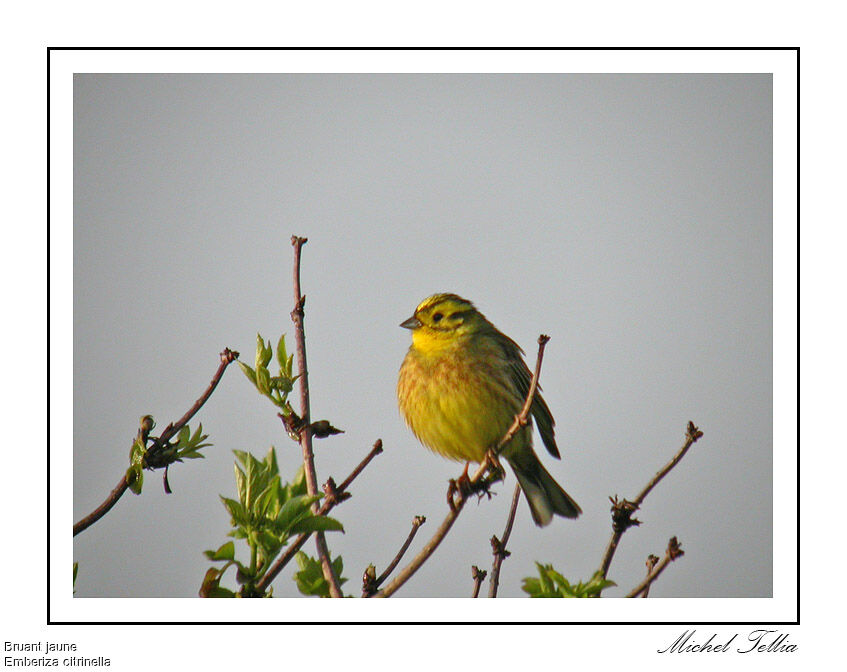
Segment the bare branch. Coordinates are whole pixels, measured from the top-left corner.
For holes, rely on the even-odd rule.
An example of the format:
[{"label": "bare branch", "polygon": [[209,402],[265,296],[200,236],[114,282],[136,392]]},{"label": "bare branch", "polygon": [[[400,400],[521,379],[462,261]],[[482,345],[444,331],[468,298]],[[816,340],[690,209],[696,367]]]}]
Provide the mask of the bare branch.
[{"label": "bare branch", "polygon": [[376,578],[371,578],[367,571],[363,580],[363,590],[362,597],[372,597],[392,572],[408,549],[418,530],[426,521],[426,517],[418,515],[413,518],[411,530],[404,543],[398,552],[383,572]]},{"label": "bare branch", "polygon": [[484,570],[480,570],[475,564],[472,568],[472,577],[474,581],[474,587],[472,595],[472,598],[476,598],[478,597],[481,585],[488,573]]},{"label": "bare branch", "polygon": [[697,440],[703,436],[703,432],[698,429],[690,420],[686,430],[686,442],[680,450],[652,479],[633,502],[637,509],[649,493],[681,460],[689,449]]},{"label": "bare branch", "polygon": [[[488,493],[488,488],[502,477],[502,470],[497,460],[496,453],[509,442],[519,429],[527,424],[529,411],[537,389],[544,349],[549,337],[542,334],[538,339],[538,354],[535,369],[524,406],[509,429],[494,450],[490,451],[467,485],[458,488],[456,481],[451,481],[448,497],[451,509],[433,536],[409,564],[383,589],[373,597],[390,597],[426,562],[447,534],[463,508],[470,494]],[[458,499],[452,496],[458,491]],[[460,477],[459,482],[464,482]]]},{"label": "bare branch", "polygon": [[[333,479],[329,478],[324,487],[326,495],[321,506],[317,511],[317,515],[325,515],[336,506],[352,496],[346,490],[374,457],[383,451],[382,440],[377,440],[370,452],[337,488],[334,484]],[[277,560],[256,585],[257,594],[263,594],[281,571],[292,559],[312,534],[312,532],[300,534],[295,540]]]},{"label": "bare branch", "polygon": [[[170,423],[158,438],[153,438],[153,443],[149,449],[151,456],[168,444],[170,440],[199,410],[207,401],[216,388],[229,364],[240,356],[238,352],[226,348],[220,354],[221,362],[210,383],[202,395],[186,413],[175,423]],[[105,515],[117,502],[129,487],[126,475],[123,475],[118,483],[102,504],[91,513],[73,525],[73,537],[92,525]],[[146,443],[146,433],[150,429],[142,428]],[[155,459],[150,467],[155,469]],[[152,418],[149,425],[152,427]]]},{"label": "bare branch", "polygon": [[676,537],[672,537],[669,541],[664,558],[647,576],[640,584],[627,595],[628,598],[634,598],[639,596],[642,592],[646,593],[651,585],[671,562],[684,555],[684,551],[682,551],[681,546]]},{"label": "bare branch", "polygon": [[341,484],[338,489],[343,494],[353,481],[369,463],[375,456],[383,452],[383,444],[381,439],[378,439],[369,453],[362,461]]},{"label": "bare branch", "polygon": [[623,499],[619,501],[616,495],[614,499],[610,498],[612,505],[613,533],[603,558],[600,570],[604,579],[605,579],[619,542],[623,534],[629,527],[641,524],[638,520],[632,517],[633,513],[637,510],[651,491],[680,461],[691,447],[704,434],[693,423],[689,421],[686,432],[686,441],[674,457],[656,474],[633,501]]},{"label": "bare branch", "polygon": [[[310,424],[310,404],[304,323],[304,313],[305,297],[301,294],[300,281],[300,263],[302,246],[307,242],[307,238],[292,236],[291,242],[294,248],[294,265],[293,274],[295,307],[290,314],[295,327],[295,342],[299,369],[300,413],[304,426],[299,433],[300,443],[303,455],[308,495],[318,494],[318,489],[312,444],[312,428]],[[324,577],[328,584],[331,597],[343,597],[337,577],[331,563],[325,537],[323,530],[315,533],[318,556],[322,566]],[[316,501],[313,505],[313,511],[317,511],[319,507]]]},{"label": "bare branch", "polygon": [[227,367],[238,358],[239,353],[226,348],[220,354],[221,362],[209,385],[201,396],[187,412],[175,423],[170,423],[158,438],[154,438],[151,450],[166,445],[170,439],[178,433],[191,419],[207,401],[216,388],[222,377]]},{"label": "bare branch", "polygon": [[[648,578],[659,561],[659,559],[656,555],[650,554],[647,559],[646,563],[647,571]],[[644,590],[642,594],[642,598],[647,598],[649,593],[649,584]]]},{"label": "bare branch", "polygon": [[92,525],[105,515],[118,501],[128,488],[128,483],[124,474],[118,483],[103,503],[88,515],[73,525],[73,536],[75,536]]},{"label": "bare branch", "polygon": [[499,578],[501,566],[504,559],[510,554],[506,549],[513,525],[520,496],[521,490],[520,485],[516,485],[505,529],[501,540],[493,535],[491,541],[494,558],[492,566],[488,597],[491,598],[496,598],[499,585]]}]

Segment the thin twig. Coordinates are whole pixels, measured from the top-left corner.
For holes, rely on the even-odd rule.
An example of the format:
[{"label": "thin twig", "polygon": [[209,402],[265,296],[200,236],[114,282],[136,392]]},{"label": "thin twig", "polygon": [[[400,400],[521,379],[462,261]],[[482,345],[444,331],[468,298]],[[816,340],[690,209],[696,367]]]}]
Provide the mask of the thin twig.
[{"label": "thin twig", "polygon": [[[657,556],[650,554],[647,559],[646,563],[647,571],[647,577],[649,577],[659,560]],[[645,587],[645,588],[642,594],[642,598],[648,598],[650,585]]]},{"label": "thin twig", "polygon": [[374,579],[366,578],[363,582],[363,590],[362,597],[371,597],[385,581],[397,565],[408,549],[418,530],[426,521],[426,517],[418,515],[413,518],[412,527],[404,543],[401,547],[398,552],[380,576]]},{"label": "thin twig", "polygon": [[[447,534],[460,513],[467,499],[462,496],[448,513],[444,520],[430,540],[407,566],[397,574],[393,580],[382,590],[373,597],[389,597],[401,587],[420,567],[432,554]],[[471,480],[472,483],[478,483],[489,468],[488,463],[483,463]]]},{"label": "thin twig", "polygon": [[494,557],[489,584],[488,598],[496,598],[499,585],[499,578],[501,566],[504,559],[510,555],[506,548],[512,529],[515,517],[521,491],[520,485],[516,485],[512,500],[511,505],[504,532],[501,539],[493,535],[491,541]]},{"label": "thin twig", "polygon": [[472,568],[472,577],[474,581],[474,587],[472,595],[472,598],[476,598],[478,597],[481,585],[488,573],[484,570],[480,570],[475,564]]},{"label": "thin twig", "polygon": [[652,489],[677,465],[691,447],[704,434],[693,423],[689,421],[686,432],[686,441],[674,457],[656,474],[634,500],[630,501],[625,499],[619,500],[615,497],[612,502],[613,533],[604,555],[600,570],[604,579],[605,579],[619,542],[623,534],[629,527],[641,524],[638,520],[632,517],[633,513],[638,509]]},{"label": "thin twig", "polygon": [[633,502],[638,508],[650,492],[679,462],[684,456],[688,450],[703,434],[690,420],[686,430],[686,442],[680,450],[653,478]]},{"label": "thin twig", "polygon": [[634,598],[639,596],[642,592],[646,592],[650,586],[659,576],[670,563],[680,557],[684,554],[676,537],[672,537],[669,541],[664,558],[647,576],[640,584],[627,595],[628,598]]},{"label": "thin twig", "polygon": [[[391,582],[373,597],[390,598],[422,565],[430,557],[447,534],[463,508],[469,494],[488,487],[492,481],[483,479],[487,472],[498,468],[487,458],[480,466],[470,481],[470,486],[467,492],[460,490],[458,500],[454,502],[451,496],[456,482],[452,482],[449,496],[451,505],[447,515],[433,536],[409,564],[395,576]],[[496,461],[496,452],[508,443],[521,427],[526,425],[529,412],[537,388],[544,348],[550,337],[542,334],[538,339],[538,352],[537,361],[524,406],[512,425],[494,450]]]},{"label": "thin twig", "polygon": [[220,354],[221,362],[209,385],[201,396],[194,404],[179,420],[174,423],[170,423],[158,438],[153,438],[153,445],[151,449],[165,444],[182,429],[208,400],[220,381],[227,367],[238,358],[239,353],[226,348]]},{"label": "thin twig", "polygon": [[[293,274],[295,306],[290,315],[295,326],[296,349],[299,369],[300,413],[304,426],[299,432],[300,443],[303,455],[308,495],[318,494],[318,487],[312,445],[312,429],[310,425],[310,405],[304,323],[304,313],[305,297],[301,294],[300,281],[300,263],[302,246],[307,242],[307,238],[292,236],[291,242],[294,248],[294,265]],[[330,596],[336,598],[343,597],[339,582],[331,563],[325,537],[323,530],[315,533],[317,551],[324,575],[329,587]],[[316,501],[312,507],[315,512],[319,509]]]},{"label": "thin twig", "polygon": [[[196,414],[209,398],[216,388],[229,364],[239,356],[238,352],[226,348],[220,354],[221,362],[210,383],[203,394],[185,414],[175,423],[170,423],[159,437],[154,439],[149,451],[153,451],[168,444],[169,440]],[[102,504],[91,513],[73,525],[73,537],[92,525],[105,515],[117,502],[130,486],[124,475]]]},{"label": "thin twig", "polygon": [[383,444],[381,439],[378,439],[369,453],[342,483],[338,488],[339,492],[344,493],[353,481],[375,456],[383,452]]},{"label": "thin twig", "polygon": [[[326,489],[327,494],[316,514],[324,516],[337,505],[351,496],[346,490],[374,457],[383,451],[382,440],[377,440],[370,452],[341,484],[338,488],[331,485],[332,479],[328,480]],[[301,533],[295,540],[275,562],[256,585],[257,594],[263,594],[283,568],[288,564],[313,533]]]}]

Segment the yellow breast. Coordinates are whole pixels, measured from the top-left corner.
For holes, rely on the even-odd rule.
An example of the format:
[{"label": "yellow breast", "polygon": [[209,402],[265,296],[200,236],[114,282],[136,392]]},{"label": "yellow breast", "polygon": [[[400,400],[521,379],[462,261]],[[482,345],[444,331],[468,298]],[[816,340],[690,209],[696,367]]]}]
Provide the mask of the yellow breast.
[{"label": "yellow breast", "polygon": [[[521,402],[512,387],[507,368],[508,364],[497,351],[483,346],[471,348],[465,343],[458,343],[454,346],[423,351],[413,344],[402,365],[398,382],[398,398],[400,409],[411,429],[422,443],[445,457],[459,461],[482,462],[487,450],[496,444],[505,433],[520,409]],[[527,440],[531,440],[530,432],[524,432]]]}]

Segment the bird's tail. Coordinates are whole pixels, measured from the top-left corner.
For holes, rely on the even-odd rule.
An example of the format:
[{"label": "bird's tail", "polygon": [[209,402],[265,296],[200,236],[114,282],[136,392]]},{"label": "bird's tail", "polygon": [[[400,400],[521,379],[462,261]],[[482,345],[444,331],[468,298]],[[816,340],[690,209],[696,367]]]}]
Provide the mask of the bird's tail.
[{"label": "bird's tail", "polygon": [[526,497],[534,522],[541,527],[548,525],[551,521],[554,514],[569,518],[576,518],[581,512],[580,507],[559,485],[544,467],[532,449],[516,451],[513,455],[505,456],[513,470]]}]

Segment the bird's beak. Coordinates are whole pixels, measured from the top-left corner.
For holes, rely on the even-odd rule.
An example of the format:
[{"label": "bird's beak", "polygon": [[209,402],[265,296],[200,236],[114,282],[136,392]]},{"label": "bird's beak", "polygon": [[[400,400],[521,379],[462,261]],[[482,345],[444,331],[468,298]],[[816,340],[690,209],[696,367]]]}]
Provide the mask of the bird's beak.
[{"label": "bird's beak", "polygon": [[422,324],[418,318],[413,316],[403,322],[398,326],[408,329],[413,330],[421,326]]}]

